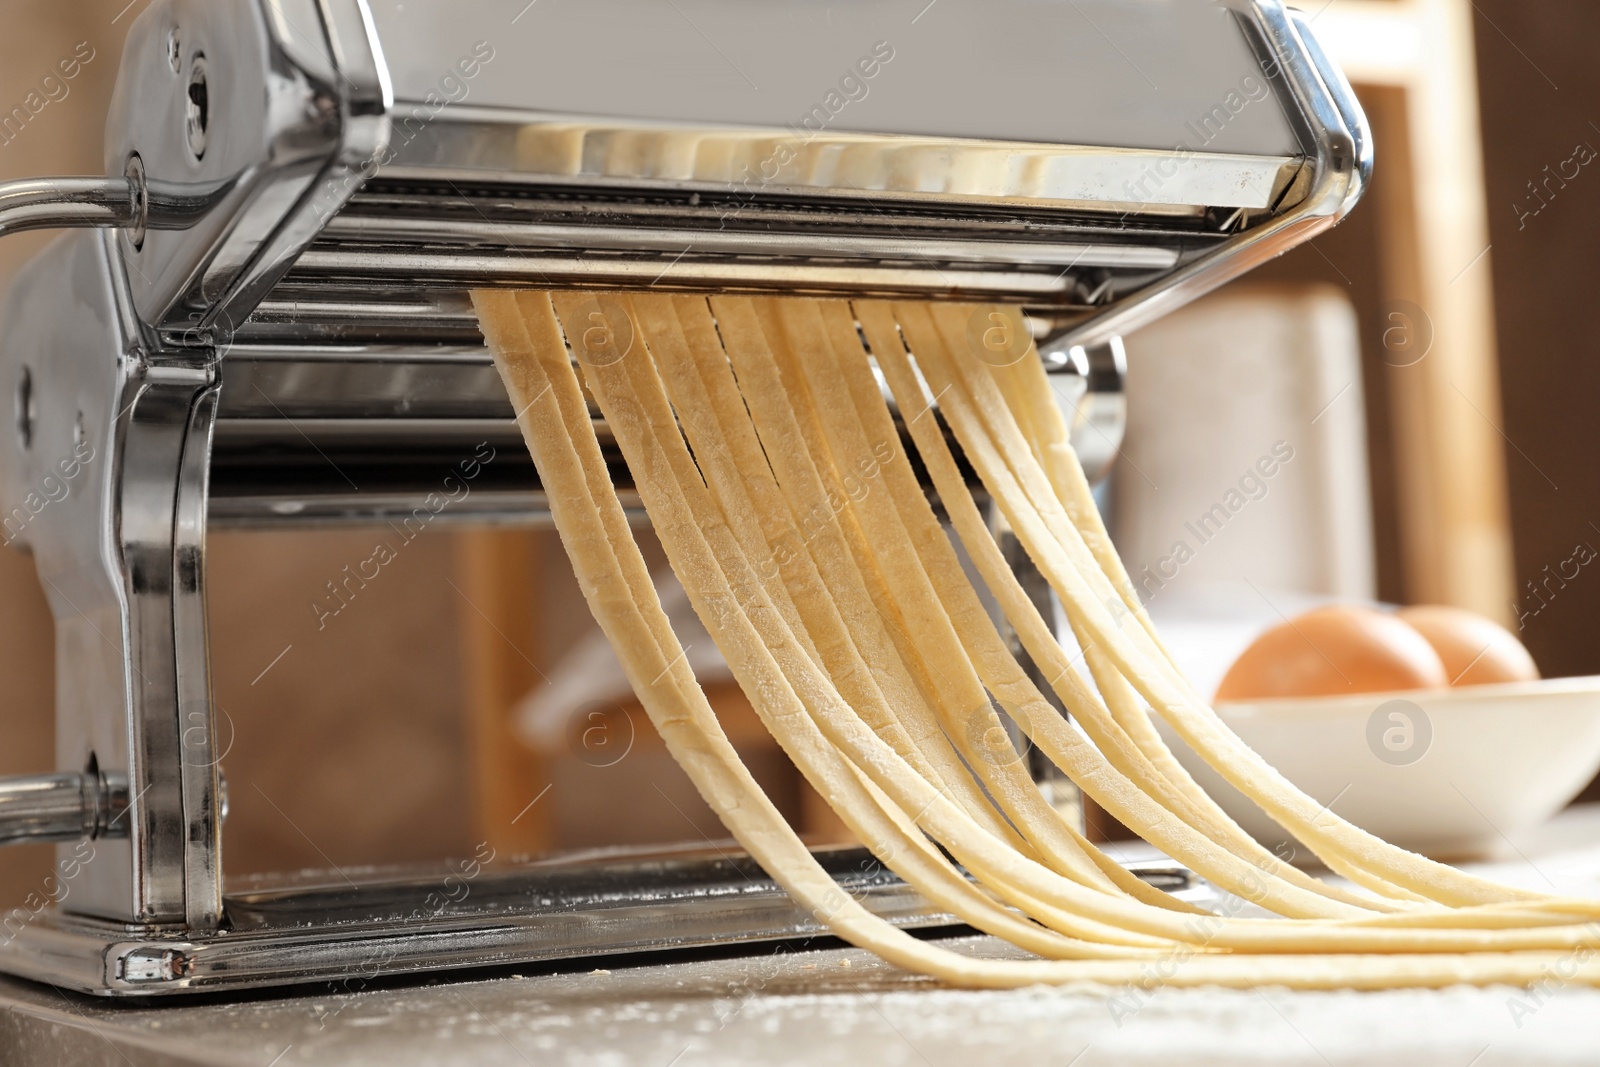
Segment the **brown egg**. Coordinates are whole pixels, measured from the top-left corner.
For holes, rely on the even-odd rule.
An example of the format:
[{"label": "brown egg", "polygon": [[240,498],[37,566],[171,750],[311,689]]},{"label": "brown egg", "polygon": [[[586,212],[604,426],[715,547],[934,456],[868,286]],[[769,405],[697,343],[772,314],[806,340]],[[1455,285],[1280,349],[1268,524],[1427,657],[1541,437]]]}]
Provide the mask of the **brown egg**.
[{"label": "brown egg", "polygon": [[1420,632],[1436,651],[1443,663],[1449,684],[1456,686],[1538,680],[1540,674],[1529,653],[1516,636],[1493,621],[1468,610],[1443,606],[1405,607],[1397,616]]},{"label": "brown egg", "polygon": [[1365,607],[1334,605],[1313,610],[1264,633],[1234,662],[1217,690],[1216,701],[1221,702],[1291,697],[1306,697],[1444,687],[1449,682],[1439,655],[1420,633],[1394,615]]}]

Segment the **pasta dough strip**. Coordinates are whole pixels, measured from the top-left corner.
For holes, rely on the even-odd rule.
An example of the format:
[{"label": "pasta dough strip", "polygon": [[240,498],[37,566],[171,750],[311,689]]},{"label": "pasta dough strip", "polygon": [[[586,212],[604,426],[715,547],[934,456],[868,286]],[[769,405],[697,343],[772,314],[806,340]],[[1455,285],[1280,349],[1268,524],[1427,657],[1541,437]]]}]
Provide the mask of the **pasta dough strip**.
[{"label": "pasta dough strip", "polygon": [[[949,516],[985,582],[1013,624],[1027,651],[1050,677],[1059,696],[1073,710],[1112,767],[1185,822],[1212,837],[1260,871],[1288,880],[1292,885],[1350,906],[1382,906],[1326,885],[1283,863],[1251,839],[1212,833],[1215,829],[1183,795],[1172,789],[1125,736],[1119,733],[1095,694],[1085,686],[1006,563],[971,498],[937,423],[923,414],[908,417],[909,429]],[[886,305],[862,304],[857,308],[862,328],[903,411],[916,411],[922,397]],[[1070,743],[1052,708],[1044,707],[1039,718],[1018,721],[1048,755],[1054,757]],[[853,354],[853,364],[842,367],[866,410],[875,402],[879,419],[888,419],[858,343],[851,349],[835,345]],[[950,570],[953,557],[938,530],[935,537],[921,541],[937,553],[943,547],[943,561],[933,564],[933,571]],[[1049,731],[1050,741],[1033,735],[1034,728]],[[1125,809],[1112,806],[1113,815],[1133,818]],[[865,400],[870,386],[872,402]]]},{"label": "pasta dough strip", "polygon": [[[1126,891],[1131,889],[1145,899],[1159,898],[1162,905],[1180,910],[1195,910],[1190,906],[1179,902],[1152,888],[1109,860],[1099,869],[1111,877],[1107,888],[1114,884]],[[729,369],[721,359],[706,356],[696,347],[694,354],[697,361],[707,364],[706,378],[726,379],[720,383],[731,389],[733,384]],[[675,303],[682,315],[710,317],[703,302],[690,298],[678,298]],[[755,447],[747,444],[743,449],[732,449],[742,462],[758,472],[753,476],[758,480],[764,479],[767,472],[751,455]],[[739,424],[732,429],[746,429],[748,420],[742,404],[731,404],[721,408],[723,417]],[[726,307],[722,330],[729,338],[731,346],[737,348],[737,327],[733,321],[737,309]],[[686,413],[680,403],[679,411],[692,439],[696,434],[697,413]],[[716,457],[728,448],[722,440],[709,439],[704,451]],[[879,441],[897,440],[893,432],[880,436]],[[715,335],[713,330],[706,330],[701,333],[708,340]],[[782,450],[787,442],[780,440],[775,447]],[[796,506],[805,509],[808,502],[801,500]],[[739,434],[730,429],[729,438],[737,438]],[[697,431],[704,437],[704,426]],[[1079,837],[1080,846],[1088,846]],[[1058,818],[1051,811],[1050,818]],[[730,416],[729,409],[737,413]]]},{"label": "pasta dough strip", "polygon": [[[804,532],[793,556],[808,555],[823,583],[817,599],[831,598],[838,614],[885,693],[898,701],[892,711],[909,721],[911,736],[937,768],[929,780],[951,790],[955,800],[967,813],[997,836],[1032,851],[980,793],[939,727],[884,620],[871,601],[843,529],[832,521],[837,495],[832,497],[795,427],[782,427],[788,436],[778,445],[760,439],[770,466],[769,472]],[[702,361],[700,369],[707,380],[742,372],[746,381],[769,380],[774,389],[780,389],[773,355],[747,304],[723,304],[719,298],[718,326],[727,357],[722,369]],[[735,385],[747,409],[756,402],[751,389]],[[766,423],[770,428],[783,423],[776,415]],[[764,478],[758,466],[749,478]]]},{"label": "pasta dough strip", "polygon": [[[1107,764],[1102,753],[1084,742],[1034,690],[1035,713],[1012,712],[1021,726],[1042,750],[1104,807],[1162,849],[1238,894],[1260,899],[1263,877],[1293,870],[1269,855],[1266,863],[1251,864],[1223,850],[1129,782],[1115,764]],[[990,586],[1004,599],[1023,596],[985,531],[980,538],[971,534],[972,524],[982,525],[947,452],[928,447],[921,449],[952,517],[963,525],[971,554],[984,572],[1008,576],[1012,586],[994,580]],[[1293,872],[1288,895],[1258,901],[1294,915],[1349,915],[1353,913],[1322,885],[1299,872]],[[901,403],[906,405],[910,388],[903,351],[895,355],[884,338],[884,324],[869,305],[861,311],[868,334]],[[1049,668],[1059,661],[1061,677],[1071,673],[1058,646],[1038,647],[1039,661]],[[944,449],[942,437],[918,415],[912,428],[920,443],[936,439],[938,449]],[[1062,694],[1072,707],[1080,697],[1086,702],[1093,700],[1086,691]],[[1321,902],[1306,899],[1314,893],[1327,898]],[[1126,759],[1136,759],[1137,752],[1125,751]]]},{"label": "pasta dough strip", "polygon": [[[855,508],[855,493],[845,492],[845,509],[859,520],[864,536],[855,539],[864,573],[873,573],[886,603],[894,605],[911,647],[930,668],[938,691],[935,705],[945,729],[992,797],[996,798],[1016,826],[1057,869],[1083,883],[1115,888],[1070,832],[1058,813],[1046,804],[990,706],[990,697],[944,616],[945,609],[914,551],[898,510],[894,476],[903,462],[896,433],[881,439],[894,442],[887,458],[877,462],[876,492],[889,494],[889,507]],[[809,302],[761,302],[771,328],[787,330],[790,344],[774,347],[790,404],[797,414],[804,408],[819,432],[812,450],[833,457],[834,490],[842,489],[837,476],[846,455],[877,457],[878,444],[869,444],[857,421],[854,438],[833,448],[841,423],[853,417],[853,401],[839,390],[836,374],[811,372],[830,366],[828,347],[818,309]],[[796,358],[795,341],[806,342],[805,359]],[[927,647],[928,635],[945,639],[941,647]],[[810,315],[809,320],[787,321],[788,313]]]},{"label": "pasta dough strip", "polygon": [[[769,559],[785,580],[772,585],[774,602],[815,663],[829,671],[845,697],[870,725],[927,779],[939,785],[951,785],[966,774],[952,752],[941,757],[937,768],[923,750],[945,742],[931,715],[912,719],[915,737],[897,715],[896,707],[909,716],[919,711],[910,682],[883,668],[881,676],[898,699],[893,708],[855,645],[850,640],[810,555],[793,547],[801,542],[753,437],[738,435],[739,424],[727,417],[731,372],[725,387],[717,390],[724,403],[715,407],[708,384],[723,385],[707,368],[700,367],[694,353],[712,350],[701,323],[696,344],[691,344],[669,297],[639,297],[630,302],[651,348],[660,353],[658,367],[714,499],[750,559]],[[557,297],[558,314],[568,318],[577,311],[577,305]]]},{"label": "pasta dough strip", "polygon": [[[1077,531],[1054,504],[1053,492],[1036,484],[1044,479],[1025,447],[1005,432],[1009,418],[998,398],[985,399],[985,383],[950,355],[947,347],[925,334],[910,341],[929,380],[949,392],[941,408],[1026,548],[1072,612],[1084,622],[1094,643],[1105,649],[1127,679],[1216,770],[1339,871],[1379,891],[1389,882],[1451,905],[1537,898],[1402,851],[1346,822],[1303,794],[1232,734],[1176,674],[1140,625],[1125,633],[1104,605],[1119,597],[1092,560]],[[930,320],[922,307],[897,305],[895,310],[909,331]],[[1029,477],[1019,485],[1009,463]],[[993,439],[986,434],[978,410],[981,405]],[[1009,449],[1008,459],[1000,459],[999,450]]]},{"label": "pasta dough strip", "polygon": [[[1102,864],[1098,871],[1110,876],[1109,884],[1103,877],[1098,883],[1112,889],[1112,885],[1120,885],[1124,889],[1130,888],[1130,882],[1134,890],[1146,895],[1147,900],[1151,894],[1163,898],[1163,905],[1175,905],[1180,910],[1192,910],[1189,906],[1180,902],[1171,902],[1171,898],[1148,886],[1130,875],[1124,870],[1116,865],[1110,865],[1113,870],[1107,870]],[[690,315],[704,315],[709,323],[709,312],[703,302],[690,298],[678,298],[675,302],[682,313]],[[723,322],[723,331],[730,336],[730,341],[736,348],[736,340],[733,335],[736,331],[736,327],[729,321],[734,314],[734,310],[748,310],[725,307],[725,314],[729,316]],[[728,368],[715,358],[711,362],[717,365],[710,373],[719,373],[726,377],[726,386],[733,387],[733,382],[728,374]],[[741,452],[741,462],[749,462],[750,466],[758,466],[757,462],[750,458],[750,454],[754,453],[754,449],[747,445]],[[893,433],[876,438],[881,445],[886,442],[893,442],[898,439]],[[1090,872],[1090,877],[1078,877],[1078,880],[1093,883],[1097,880],[1093,876],[1095,872]],[[741,426],[735,429],[746,429],[747,419],[734,416]],[[710,450],[715,451],[718,447],[718,442],[711,442]],[[805,507],[805,501],[799,501],[796,507]],[[756,476],[759,478],[766,474],[764,469]],[[784,448],[784,442],[779,442],[776,448]],[[738,405],[739,414],[743,414],[742,405]],[[1052,820],[1057,818],[1051,810],[1050,816]],[[734,432],[730,432],[730,437],[739,437]],[[875,446],[875,453],[881,449]],[[1028,782],[1031,790],[1033,782]],[[1037,797],[1037,790],[1035,790],[1034,796]],[[690,436],[693,437],[693,429]]]},{"label": "pasta dough strip", "polygon": [[[961,564],[915,477],[907,457],[897,452],[884,466],[883,476],[893,503],[906,527],[904,536],[892,536],[893,531],[871,539],[875,552],[915,553],[949,615],[985,687],[992,692],[1013,717],[1041,716],[1058,723],[1058,715],[1020,668],[962,570]],[[872,378],[850,310],[841,302],[820,302],[828,337],[814,344],[804,368],[815,393],[812,415],[832,424],[827,440],[837,455],[859,452],[863,440],[897,435],[876,380]],[[1122,889],[1145,902],[1170,907],[1170,899],[1135,878],[1132,885],[1112,875]],[[1122,875],[1127,873],[1069,826],[1076,846]],[[1022,773],[1021,757],[1002,734],[997,743],[1015,773]],[[983,730],[1001,732],[1000,723],[984,704]],[[916,417],[913,432],[937,432],[933,420]],[[954,502],[975,512],[960,480]],[[1041,804],[1043,799],[1029,778],[1028,785]]]},{"label": "pasta dough strip", "polygon": [[[715,412],[707,409],[705,396],[680,374],[664,366],[670,355],[658,362],[680,420],[695,448],[712,495],[731,525],[739,520],[728,511],[737,511],[743,502],[736,491],[742,482],[765,496],[770,475],[755,449],[754,433],[742,405],[721,404]],[[633,303],[646,327],[651,345],[682,354],[683,336],[674,336],[673,324],[653,298],[635,298]],[[730,369],[715,359],[704,359],[711,343],[702,330],[702,345],[691,348],[695,362],[703,362],[702,377],[723,388],[712,390],[723,394],[734,386]],[[673,302],[678,310],[693,321],[695,314],[706,316],[704,325],[709,323],[709,312],[703,301],[681,297]],[[839,627],[837,614],[821,613],[823,626]],[[755,547],[754,558],[760,558],[766,550],[761,542],[751,542]],[[744,470],[736,472],[729,469],[729,459],[744,463]],[[815,572],[801,567],[800,572],[809,585]],[[859,668],[859,662],[846,666],[851,673]],[[680,378],[676,388],[670,384],[674,377]]]},{"label": "pasta dough strip", "polygon": [[[770,652],[785,661],[788,680],[802,682],[801,700],[833,709],[821,724],[842,727],[858,766],[881,775],[879,786],[899,794],[905,810],[917,809],[936,824],[935,833],[970,866],[996,863],[1034,874],[1021,885],[1023,894],[1061,906],[1060,891],[1095,923],[1114,917],[1128,918],[1128,910],[1096,906],[1100,897],[1043,869],[986,835],[972,835],[973,824],[944,794],[913,774],[884,743],[859,720],[809,661],[795,657],[789,635],[781,633],[781,622],[762,610],[749,615],[766,642],[748,653],[757,660]],[[619,442],[625,445],[630,430],[636,443],[654,439],[655,427],[673,421],[664,397],[642,397],[631,391],[614,394],[630,383],[614,369],[585,366],[585,372]],[[709,629],[725,642],[729,620],[741,617],[747,604],[767,604],[764,595],[748,573],[739,579],[746,593],[717,591],[708,599],[697,604]],[[690,543],[703,547],[700,536],[718,537],[725,528],[704,512],[680,519],[657,517],[657,529],[665,546],[684,545],[677,537],[688,536]],[[642,472],[670,472],[673,463],[654,450],[629,458],[642,492],[655,481]],[[787,688],[770,678],[742,680],[753,698]],[[674,561],[689,590],[691,575],[712,574],[705,563],[688,564],[681,556]],[[995,888],[1010,888],[1016,879],[986,878]],[[693,466],[685,451],[677,460],[680,471]],[[678,490],[693,489],[694,478],[684,477]],[[1181,937],[1190,935],[1172,923],[1167,930]],[[654,510],[664,512],[666,503],[658,497]],[[638,368],[643,361],[629,361],[625,365]],[[730,666],[742,662],[729,653]],[[1078,926],[1084,921],[1068,916]]]},{"label": "pasta dough strip", "polygon": [[[749,585],[746,595],[732,598],[764,644],[748,645],[754,663],[757,650],[774,653],[779,668],[789,681],[799,681],[801,701],[819,700],[835,709],[820,721],[845,728],[839,734],[858,755],[888,747],[843,708],[825,680],[817,678],[814,665],[794,657],[779,620],[768,610],[748,611],[765,603],[765,596],[748,571],[748,562],[729,550],[724,528],[713,518],[708,500],[697,506],[690,501],[705,494],[681,439],[671,430],[663,442],[660,426],[671,423],[671,414],[652,372],[641,369],[642,359],[626,383],[609,370],[588,368],[591,384],[608,417],[620,419],[613,429],[631,457],[643,470],[677,472],[676,482],[645,480],[666,495],[655,497],[654,511],[665,514],[662,543],[695,552],[710,550],[709,558],[694,562],[679,556],[675,562],[687,574],[726,575],[729,563],[739,575],[737,587]],[[1274,922],[1224,919],[1218,932],[1207,931],[1204,938],[1213,944],[1250,943],[1269,951],[1300,952],[1299,945],[1413,947],[1423,950],[1457,946],[1478,950],[1519,939],[1535,946],[1570,946],[1593,937],[1594,931],[1515,931],[1510,939],[1493,932],[1363,930],[1345,924],[1299,924],[1291,931]],[[1067,882],[1061,896],[1097,918],[1123,917],[1134,930],[1162,926],[1176,936],[1195,937],[1200,930],[1190,922],[1178,928],[1177,917],[1163,912],[1151,921],[1142,906],[1108,901]],[[1046,899],[1061,879],[1049,872],[1033,872],[1037,865],[1022,857],[995,856],[996,842],[979,834],[973,852],[981,864],[994,863],[1019,875],[1030,893]],[[942,802],[959,827],[962,815],[935,793],[927,807],[936,810]],[[758,679],[745,679],[753,690],[769,694],[779,689]],[[902,777],[886,776],[884,789],[901,791]],[[959,854],[974,841],[946,839]],[[621,392],[628,384],[646,387],[647,393]],[[728,622],[728,613],[714,611],[718,622]],[[890,767],[900,762],[892,753],[885,754]],[[901,766],[903,776],[927,787]],[[677,515],[686,506],[687,517]],[[720,540],[722,549],[710,548]]]},{"label": "pasta dough strip", "polygon": [[[778,386],[764,392],[747,390],[747,396],[751,407],[758,411],[769,400],[774,397],[782,398],[779,392],[782,386]],[[774,453],[788,453],[795,450],[796,443],[792,440],[786,440],[786,438],[780,438],[770,445],[770,451],[774,451]],[[734,306],[724,298],[721,305],[723,314],[723,320],[729,320],[733,318]],[[731,331],[724,329],[722,333],[731,338]],[[1052,812],[1049,817],[1057,817]],[[1145,887],[1141,883],[1141,888]],[[759,396],[754,394],[758,392]],[[843,495],[839,499],[843,499]]]},{"label": "pasta dough strip", "polygon": [[[518,420],[550,499],[550,507],[592,611],[613,643],[644,707],[672,754],[743,847],[799,901],[838,934],[912,970],[959,980],[971,969],[961,956],[931,948],[872,915],[839,889],[790,828],[740,762],[687,665],[656,596],[614,490],[591,499],[589,486],[609,478],[565,351],[548,300],[541,294],[531,301],[495,292],[473,294],[483,328],[519,413]],[[979,968],[986,985],[1024,985],[1030,978],[1008,968]]]},{"label": "pasta dough strip", "polygon": [[[1067,436],[1064,422],[1035,353],[1028,353],[1036,358],[1025,358],[1008,368],[990,368],[990,376],[1000,385],[1009,409],[1027,408],[1030,428],[1045,426],[1049,444],[1030,439],[1034,458],[1051,457],[1055,462],[1043,463],[1057,503],[1061,504],[1103,574],[1120,599],[1118,607],[1136,616],[1165,661],[1170,661],[1109,540]],[[1114,723],[1145,756],[1140,769],[1146,766],[1159,778],[1141,783],[1165,796],[1177,791],[1198,809],[1195,825],[1204,827],[1211,835],[1226,840],[1234,851],[1255,856],[1258,863],[1276,863],[1201,791],[1172,756],[1152,726],[1133,686],[1112,664],[1078,613],[1070,612],[1070,622]],[[937,325],[937,332],[922,329],[922,345],[932,351],[937,344],[949,345],[958,331],[964,309],[952,306],[927,309]],[[1386,896],[1414,902],[1429,899],[1362,871],[1357,875],[1359,883]],[[1025,484],[1030,470],[1017,462],[1015,447],[1007,454],[1010,472]],[[999,424],[992,400],[983,419],[991,434]],[[1015,388],[1025,373],[1032,390]],[[954,360],[968,380],[974,373]],[[1091,718],[1089,728],[1109,729]],[[1008,381],[1014,386],[1008,394],[1004,387]],[[1059,524],[1051,531],[1060,538]]]},{"label": "pasta dough strip", "polygon": [[[1000,556],[993,539],[967,494],[943,436],[924,422],[913,419],[910,429],[950,515],[985,579],[1007,609],[1008,614],[1018,626],[1031,655],[1046,668],[1059,670],[1065,677],[1076,678],[1062,652]],[[886,306],[863,301],[856,306],[866,335],[902,405],[909,408],[908,398],[922,399],[921,387],[914,381]],[[1563,912],[1571,917],[1593,914],[1594,902],[1550,899],[1497,909],[1484,906],[1472,909],[1470,923],[1510,923],[1537,913],[1548,916]],[[1084,706],[1078,720],[1089,729],[1096,721],[1094,694],[1081,689],[1061,694],[1070,707]],[[1109,756],[1114,748],[1096,737]],[[1309,877],[1289,867],[1286,873]],[[1261,852],[1252,839],[1248,843]]]},{"label": "pasta dough strip", "polygon": [[[593,437],[586,418],[574,420],[565,442],[535,425],[561,416],[544,401],[535,417],[528,388],[517,388],[509,370],[513,396],[523,410],[522,423],[550,494],[571,493],[563,507],[551,505],[575,559],[587,595],[617,647],[644,702],[678,758],[746,847],[804,903],[816,905],[835,930],[903,966],[968,984],[1001,986],[1034,981],[1145,981],[1152,976],[1148,964],[1027,962],[968,960],[921,943],[871,917],[838,893],[747,775],[730,770],[738,763],[702,697],[695,708],[682,686],[684,676],[697,693],[681,659],[667,662],[659,678],[646,682],[646,672],[664,658],[649,624],[641,617],[640,604],[653,605],[659,629],[669,629],[650,588],[630,590],[623,570],[594,548],[608,547],[605,524],[595,512],[583,516],[587,493],[582,470],[573,475],[575,441]],[[1160,979],[1172,984],[1281,982],[1303,987],[1433,985],[1459,981],[1534,981],[1564,958],[1544,953],[1486,957],[1231,958],[1204,956],[1188,959]],[[1572,970],[1575,980],[1594,982],[1597,970],[1588,959]],[[632,542],[613,494],[609,506],[614,525]],[[507,351],[490,322],[493,308],[485,311],[486,331],[498,351]],[[502,367],[527,360],[527,354],[512,350],[501,358]],[[665,692],[654,691],[654,682],[664,678],[674,682]],[[591,461],[604,474],[596,446]],[[555,371],[571,375],[570,366],[563,362]],[[581,395],[570,389],[581,410]]]},{"label": "pasta dough strip", "polygon": [[[938,807],[999,855],[1033,866],[1033,862],[983,830],[946,795],[916,774],[848,708],[814,663],[803,655],[719,516],[678,432],[664,392],[647,355],[604,367],[585,364],[586,378],[630,464],[641,493],[654,514],[657,532],[696,608],[764,722],[805,769],[812,758],[827,759],[827,747],[799,748],[789,742],[814,737],[805,727],[807,714],[826,704],[849,725],[857,744],[902,773],[876,781],[880,788],[915,783],[926,806]],[[1047,900],[1047,908],[1035,908],[1036,917],[1072,936],[1150,948],[1161,944],[1157,938],[1108,925],[1101,916],[1064,909]],[[818,786],[824,796],[841,787],[840,781]],[[732,573],[725,572],[722,562],[735,562]],[[1082,894],[1099,895],[1070,882]]]},{"label": "pasta dough strip", "polygon": [[[825,350],[825,346],[818,344],[814,343],[811,347],[814,352],[820,352]],[[828,375],[824,374],[822,380],[826,380],[828,377]],[[881,408],[881,399],[878,404]]]},{"label": "pasta dough strip", "polygon": [[[1007,405],[1054,490],[1057,499],[1121,599],[1123,607],[1134,614],[1159,646],[1160,640],[1112,544],[1070,440],[1070,434],[1043,367],[1034,350],[1012,364],[988,367]],[[1140,750],[1156,773],[1209,816],[1207,821],[1236,841],[1247,836],[1199,790],[1162,743],[1138,703],[1138,695],[1083,630],[1081,621],[1071,618],[1070,623],[1112,719]],[[970,317],[984,309],[960,305],[943,305],[930,309],[944,336],[949,336],[957,317]]]},{"label": "pasta dough strip", "polygon": [[[1069,516],[1110,581],[1122,594],[1124,603],[1143,626],[1175,673],[1182,678],[1136,593],[1119,556],[1114,549],[1069,436],[1065,418],[1055,401],[1041,360],[1025,358],[1007,366],[989,368],[989,374],[999,386],[1007,407],[1014,413],[1025,408],[1029,414],[1016,420]],[[1215,814],[1229,833],[1243,833],[1194,781],[1151,726],[1148,715],[1140,708],[1129,724],[1137,729],[1135,742],[1155,760],[1171,783]],[[1487,921],[1489,915],[1501,916],[1502,922],[1527,921],[1534,915],[1548,916],[1562,912],[1571,916],[1595,914],[1595,902],[1545,898],[1502,907],[1480,906],[1476,918]],[[931,310],[941,323],[945,339],[956,335],[965,312],[960,305],[938,305]],[[1390,883],[1382,883],[1384,891],[1406,899],[1428,899]],[[1118,679],[1124,692],[1129,689],[1125,680]],[[1381,884],[1368,876],[1370,884]]]},{"label": "pasta dough strip", "polygon": [[[1062,507],[1122,601],[1169,662],[1174,663],[1113,544],[1071,440],[1070,431],[1040,358],[1023,358],[1009,365],[990,367],[990,373],[1030,444]],[[1109,666],[1105,656],[1090,642],[1083,647],[1115,722],[1124,730],[1165,784],[1198,809],[1207,831],[1227,839],[1235,851],[1260,849],[1256,843],[1195,781],[1170,750],[1145,713],[1135,689]],[[1387,881],[1368,879],[1363,883],[1396,900],[1422,902],[1428,898]],[[946,338],[964,309],[956,304],[933,309]],[[1082,644],[1086,639],[1080,622],[1073,621],[1074,632]]]}]

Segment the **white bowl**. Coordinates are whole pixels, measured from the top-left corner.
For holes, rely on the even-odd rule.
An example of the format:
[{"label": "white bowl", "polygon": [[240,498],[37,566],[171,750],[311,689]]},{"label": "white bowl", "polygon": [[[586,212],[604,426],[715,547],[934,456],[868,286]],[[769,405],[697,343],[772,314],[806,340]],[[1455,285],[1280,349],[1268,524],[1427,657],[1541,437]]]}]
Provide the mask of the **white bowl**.
[{"label": "white bowl", "polygon": [[[1600,768],[1600,676],[1443,689],[1218,705],[1218,715],[1249,745],[1301,789],[1345,819],[1399,846],[1433,856],[1450,858],[1499,854],[1511,850],[1510,837],[1543,823],[1582,790]],[[1270,848],[1293,839],[1223,780],[1155,716],[1164,738],[1195,779],[1246,830]]]}]

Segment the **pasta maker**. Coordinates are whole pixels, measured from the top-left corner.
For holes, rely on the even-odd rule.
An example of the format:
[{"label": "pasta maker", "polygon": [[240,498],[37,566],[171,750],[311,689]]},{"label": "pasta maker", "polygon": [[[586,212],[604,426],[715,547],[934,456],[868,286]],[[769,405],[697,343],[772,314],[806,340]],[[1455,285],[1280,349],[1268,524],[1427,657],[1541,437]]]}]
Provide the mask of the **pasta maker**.
[{"label": "pasta maker", "polygon": [[[13,404],[0,451],[0,499],[7,542],[31,551],[56,621],[57,773],[0,781],[0,839],[60,842],[50,900],[0,916],[0,970],[91,993],[137,995],[307,982],[817,933],[821,928],[747,861],[687,852],[538,861],[483,871],[461,899],[429,878],[296,878],[226,886],[220,872],[225,802],[209,687],[204,548],[207,527],[403,521],[484,442],[499,452],[451,520],[534,523],[546,506],[465,293],[484,286],[893,296],[1018,304],[1075,413],[1087,465],[1103,468],[1119,438],[1120,335],[1332,226],[1358,199],[1370,174],[1370,135],[1347,82],[1319,49],[1306,20],[1273,0],[767,0],[451,0],[156,0],[131,26],[107,123],[105,176],[27,180],[0,185],[0,231],[71,227],[19,275],[3,308],[0,391]],[[827,859],[851,892],[899,923],[939,923],[891,875],[841,852]]]}]

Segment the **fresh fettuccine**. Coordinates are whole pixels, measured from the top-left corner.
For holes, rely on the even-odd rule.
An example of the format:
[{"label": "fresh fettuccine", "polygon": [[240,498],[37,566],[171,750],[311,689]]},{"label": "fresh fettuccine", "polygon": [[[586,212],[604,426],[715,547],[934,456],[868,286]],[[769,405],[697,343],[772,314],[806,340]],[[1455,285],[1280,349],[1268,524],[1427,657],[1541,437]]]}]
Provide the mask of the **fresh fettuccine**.
[{"label": "fresh fettuccine", "polygon": [[[1565,980],[1600,982],[1600,902],[1544,896],[1497,885],[1390,846],[1323,810],[1240,742],[1195,693],[1167,655],[1108,539],[1036,352],[998,368],[966,351],[967,322],[990,310],[952,305],[772,298],[483,292],[473,298],[585,596],[666,745],[734,836],[792,896],[841,937],[912,971],[964,985],[997,987],[1075,981],[1367,988],[1540,981],[1556,967]],[[1031,954],[1031,959],[975,959],[917,939],[875,917],[833,883],[740,762],[688,667],[625,519],[590,419],[588,396],[599,406],[679,579],[761,720],[801,773],[875,856],[940,909]],[[1172,857],[1280,919],[1206,915],[1147,886],[1101,852],[1044,801],[1006,729],[1008,719],[1101,806]],[[1359,889],[1332,887],[1281,861],[1246,835],[1180,767],[1151,724],[1151,707],[1221,774]],[[1094,684],[1084,677],[1009,569],[961,471],[964,458],[1063,603]],[[1063,718],[1011,652],[924,491],[918,468],[932,484],[967,558],[1076,725]]]}]

